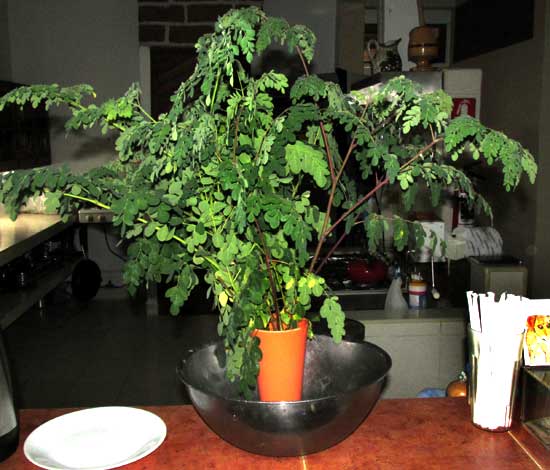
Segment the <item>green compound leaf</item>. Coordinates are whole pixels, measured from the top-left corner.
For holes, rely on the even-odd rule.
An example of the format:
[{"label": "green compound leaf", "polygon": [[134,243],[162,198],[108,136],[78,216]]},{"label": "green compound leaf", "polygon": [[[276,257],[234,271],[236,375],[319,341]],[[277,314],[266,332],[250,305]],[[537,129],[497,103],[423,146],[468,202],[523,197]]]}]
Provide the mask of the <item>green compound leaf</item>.
[{"label": "green compound leaf", "polygon": [[345,315],[338,301],[337,297],[333,296],[325,299],[321,307],[320,312],[321,317],[326,318],[333,339],[336,343],[340,342],[345,334]]},{"label": "green compound leaf", "polygon": [[408,226],[407,222],[400,218],[396,216],[393,219],[393,240],[395,246],[398,251],[402,251],[408,242],[408,237],[409,233]]},{"label": "green compound leaf", "polygon": [[293,144],[287,144],[285,148],[285,155],[289,170],[294,174],[305,173],[311,175],[318,187],[325,188],[328,184],[328,177],[330,173],[326,159],[325,154],[320,150],[300,141],[297,141]]}]

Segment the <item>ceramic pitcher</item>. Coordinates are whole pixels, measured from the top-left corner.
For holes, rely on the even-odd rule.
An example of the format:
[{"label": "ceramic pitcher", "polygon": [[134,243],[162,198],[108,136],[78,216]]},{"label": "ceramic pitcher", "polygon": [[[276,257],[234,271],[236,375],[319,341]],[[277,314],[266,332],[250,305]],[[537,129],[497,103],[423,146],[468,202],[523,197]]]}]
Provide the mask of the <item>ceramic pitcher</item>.
[{"label": "ceramic pitcher", "polygon": [[391,40],[385,43],[380,43],[374,39],[369,40],[367,44],[367,53],[372,64],[372,73],[375,73],[391,71],[402,71],[402,62],[398,50],[398,45],[402,39]]}]

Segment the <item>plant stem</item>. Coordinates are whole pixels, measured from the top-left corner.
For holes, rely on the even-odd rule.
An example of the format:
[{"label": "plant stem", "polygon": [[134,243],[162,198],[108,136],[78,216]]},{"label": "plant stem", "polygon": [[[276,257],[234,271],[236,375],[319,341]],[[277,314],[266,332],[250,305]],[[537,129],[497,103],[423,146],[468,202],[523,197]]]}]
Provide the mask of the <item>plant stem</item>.
[{"label": "plant stem", "polygon": [[403,170],[416,160],[425,152],[438,143],[444,140],[441,137],[434,140],[429,144],[425,146],[420,150],[410,159],[401,166],[399,172]]},{"label": "plant stem", "polygon": [[218,71],[215,86],[211,99],[210,113],[212,113],[213,112],[214,104],[216,96],[218,89],[221,72],[221,69],[218,69]]},{"label": "plant stem", "polygon": [[111,207],[98,201],[97,200],[81,196],[68,193],[63,193],[63,196],[80,200],[91,203],[95,205],[104,209],[109,210],[111,209]]},{"label": "plant stem", "polygon": [[[310,272],[312,272],[319,255],[321,249],[324,243],[325,237],[324,233],[328,225],[337,182],[334,173],[334,166],[326,132],[322,121],[319,125],[321,130],[331,177],[331,190],[328,201],[320,237],[313,257],[309,269]],[[296,45],[296,50],[302,64],[306,76],[309,76],[309,70],[304,56],[300,47]]]},{"label": "plant stem", "polygon": [[330,227],[328,229],[325,234],[325,238],[333,232],[336,227],[348,217],[348,216],[369,199],[380,189],[389,183],[389,178],[386,178],[375,185],[375,187],[364,196],[360,199],[350,208]]},{"label": "plant stem", "polygon": [[299,46],[296,46],[296,50],[298,55],[300,59],[306,76],[310,76],[309,71],[305,58],[301,49]]},{"label": "plant stem", "polygon": [[[340,237],[333,245],[328,252],[323,258],[316,269],[314,270],[315,274],[318,274],[324,266],[328,260],[336,250],[345,238],[347,234],[344,232]],[[359,217],[359,213],[355,219],[354,223],[356,222]]]},{"label": "plant stem", "polygon": [[[327,134],[323,122],[319,124],[323,138],[324,145],[331,177],[332,184],[326,211],[321,232],[318,243],[316,247],[314,255],[310,264],[309,271],[313,272],[326,238],[334,228],[334,225],[327,231],[334,198],[338,184],[343,173],[346,165],[352,153],[356,146],[356,132],[351,141],[346,154],[337,175],[335,175],[334,162],[330,150]],[[305,58],[299,46],[296,46],[297,53],[301,61],[306,76],[309,76],[309,72]],[[367,107],[365,105],[361,119],[365,115]],[[348,211],[346,217],[353,211]]]},{"label": "plant stem", "polygon": [[274,303],[275,312],[276,326],[277,330],[281,331],[280,311],[279,311],[277,295],[276,288],[272,273],[271,256],[266,244],[264,235],[256,218],[255,220],[254,218],[256,226],[263,248],[265,259],[269,282]]},{"label": "plant stem", "polygon": [[320,122],[319,126],[321,130],[322,135],[329,168],[331,179],[333,186],[338,182],[335,179],[335,173],[333,160],[330,148],[326,131],[323,122]]},{"label": "plant stem", "polygon": [[[339,218],[324,234],[325,239],[342,221],[346,219],[348,215],[354,211],[376,193],[380,189],[386,185],[389,181],[388,177],[378,182],[377,183],[374,188],[370,191],[358,201]],[[420,150],[410,159],[401,166],[399,172],[403,171],[407,167],[421,156],[424,152],[428,150],[439,142],[443,140],[442,138],[438,138],[425,146]]]},{"label": "plant stem", "polygon": [[[107,210],[111,210],[111,207],[98,201],[94,199],[88,198],[81,196],[68,193],[63,193],[62,192],[63,196],[88,202],[102,208]],[[181,244],[185,246],[185,241],[181,238],[173,234],[172,238],[177,241]],[[151,222],[143,218],[139,217],[136,220],[142,223],[147,224]],[[160,230],[160,227],[155,227],[155,230]]]},{"label": "plant stem", "polygon": [[[329,227],[328,226],[329,220],[337,185],[343,173],[345,167],[356,145],[356,135],[354,135],[348,149],[341,166],[336,176],[334,174],[334,169],[333,162],[328,143],[328,139],[323,122],[319,123],[323,138],[324,144],[331,175],[332,184],[322,229],[314,254],[309,267],[309,271],[317,273],[323,267],[327,260],[340,244],[347,234],[343,233],[329,252],[323,259],[319,267],[315,269],[321,250],[327,238],[335,229],[342,222],[359,207],[367,201],[380,189],[389,183],[389,178],[387,177],[382,180],[377,180],[375,187],[360,199]],[[422,155],[426,151],[444,139],[440,138],[434,139],[400,167],[399,172],[401,172]],[[305,58],[299,46],[296,46],[296,50],[301,62],[306,76],[309,76],[309,72]],[[395,112],[392,112],[383,122],[382,124],[373,131],[371,135],[376,133],[388,123],[394,116]],[[363,115],[363,117],[366,111],[366,106]],[[360,216],[356,215],[356,220]]]},{"label": "plant stem", "polygon": [[238,136],[240,120],[242,109],[243,108],[239,107],[239,110],[236,116],[235,121],[235,128],[233,146],[232,152],[233,154],[233,163],[236,164],[236,154],[238,142]]},{"label": "plant stem", "polygon": [[141,103],[138,102],[137,104],[139,108],[143,115],[147,117],[151,122],[156,123],[157,121],[142,107]]},{"label": "plant stem", "polygon": [[[314,255],[310,264],[309,271],[313,272],[321,250],[328,235],[326,231],[330,218],[330,214],[337,186],[339,182],[351,154],[356,146],[356,135],[354,134],[347,151],[341,166],[337,175],[332,181],[332,185],[326,210],[321,233]],[[314,271],[318,273],[318,270]],[[330,155],[329,160],[330,162]]]}]

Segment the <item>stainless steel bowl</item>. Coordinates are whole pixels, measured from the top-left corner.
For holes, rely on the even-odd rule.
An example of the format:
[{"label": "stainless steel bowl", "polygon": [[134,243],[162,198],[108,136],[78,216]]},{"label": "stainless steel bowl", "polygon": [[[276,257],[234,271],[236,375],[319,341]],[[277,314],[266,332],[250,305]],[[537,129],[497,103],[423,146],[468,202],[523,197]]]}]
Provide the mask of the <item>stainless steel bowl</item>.
[{"label": "stainless steel bowl", "polygon": [[225,376],[223,345],[219,342],[188,351],[177,369],[179,377],[185,385],[194,406],[208,426],[222,438],[237,447],[253,453],[271,456],[298,456],[320,451],[336,444],[352,433],[368,415],[379,396],[386,376],[391,366],[391,358],[384,350],[368,342],[352,342],[346,341],[336,344],[328,336],[318,335],[307,344],[304,378],[303,400],[295,402],[262,402],[257,399],[245,400],[239,394],[237,385],[228,381]]}]

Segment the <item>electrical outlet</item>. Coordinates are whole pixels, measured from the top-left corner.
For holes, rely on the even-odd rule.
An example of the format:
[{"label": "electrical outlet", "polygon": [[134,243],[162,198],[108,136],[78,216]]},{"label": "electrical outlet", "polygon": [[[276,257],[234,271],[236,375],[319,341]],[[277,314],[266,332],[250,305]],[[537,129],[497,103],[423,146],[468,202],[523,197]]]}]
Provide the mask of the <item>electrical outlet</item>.
[{"label": "electrical outlet", "polygon": [[80,209],[78,212],[78,219],[81,224],[91,224],[112,223],[113,218],[113,214],[110,210],[89,208],[87,209]]}]

